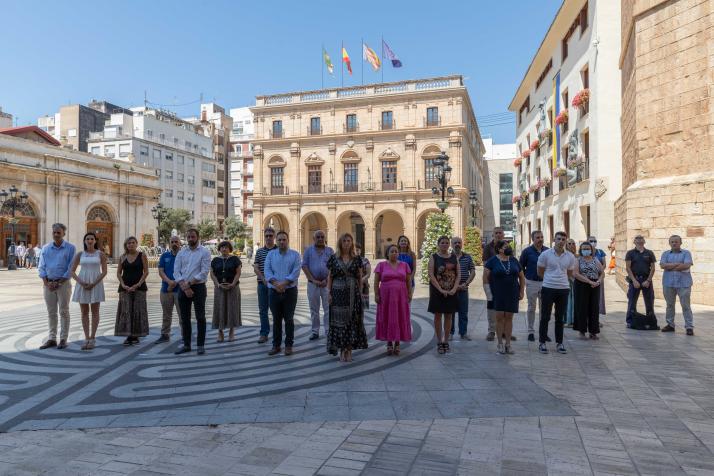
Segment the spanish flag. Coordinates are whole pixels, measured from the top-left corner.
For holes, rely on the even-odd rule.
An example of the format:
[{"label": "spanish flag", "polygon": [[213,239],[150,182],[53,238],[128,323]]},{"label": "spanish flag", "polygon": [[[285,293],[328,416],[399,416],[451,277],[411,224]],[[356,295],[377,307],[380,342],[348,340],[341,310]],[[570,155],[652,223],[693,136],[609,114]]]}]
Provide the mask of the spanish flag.
[{"label": "spanish flag", "polygon": [[345,64],[350,75],[352,75],[352,71],[350,59],[348,54],[345,48],[343,46],[342,51],[342,59]]}]

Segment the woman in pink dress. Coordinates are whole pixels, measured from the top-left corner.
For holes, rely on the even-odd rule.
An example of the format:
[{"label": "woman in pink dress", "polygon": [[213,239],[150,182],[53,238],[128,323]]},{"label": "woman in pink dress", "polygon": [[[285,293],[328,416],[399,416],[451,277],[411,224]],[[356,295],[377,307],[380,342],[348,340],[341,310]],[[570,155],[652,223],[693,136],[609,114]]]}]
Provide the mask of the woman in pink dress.
[{"label": "woman in pink dress", "polygon": [[400,341],[407,342],[411,340],[410,304],[412,297],[411,275],[412,271],[408,264],[398,260],[399,252],[395,245],[391,245],[387,250],[388,261],[380,262],[375,269],[374,293],[377,306],[376,321],[376,340],[387,341],[387,355],[400,355]]}]

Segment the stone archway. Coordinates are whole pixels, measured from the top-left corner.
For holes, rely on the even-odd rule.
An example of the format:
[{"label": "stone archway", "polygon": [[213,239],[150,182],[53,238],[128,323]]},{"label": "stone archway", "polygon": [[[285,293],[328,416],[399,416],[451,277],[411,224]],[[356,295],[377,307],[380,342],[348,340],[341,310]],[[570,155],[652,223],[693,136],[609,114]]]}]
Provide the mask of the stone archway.
[{"label": "stone archway", "polygon": [[404,233],[404,221],[401,215],[397,212],[393,210],[384,210],[378,214],[375,220],[375,257],[378,259],[384,258],[386,249],[390,244],[396,244],[398,237]]},{"label": "stone archway", "polygon": [[356,244],[361,244],[363,251],[366,250],[365,222],[359,213],[352,211],[347,211],[340,215],[337,220],[337,235],[338,239],[344,233],[350,233],[354,238]]},{"label": "stone archway", "polygon": [[277,213],[273,213],[266,217],[263,223],[263,229],[268,227],[272,227],[276,232],[280,231],[284,231],[289,234],[290,232],[288,219],[283,214]]},{"label": "stone archway", "polygon": [[[313,235],[316,231],[321,230],[325,233],[326,239],[329,237],[327,220],[320,212],[310,212],[302,217],[300,227],[300,236],[301,240],[299,244],[300,246],[299,250],[302,254],[305,248],[313,244]],[[335,247],[335,243],[328,243],[328,246]]]},{"label": "stone archway", "polygon": [[0,255],[5,266],[7,266],[7,252],[11,243],[18,244],[22,242],[26,245],[30,244],[34,245],[38,243],[39,239],[38,227],[39,219],[35,208],[28,200],[23,203],[18,203],[15,210],[14,229],[14,236],[13,233],[13,228],[12,209],[13,199],[8,199],[0,209],[0,229],[2,236],[2,241]]},{"label": "stone archway", "polygon": [[105,253],[109,258],[113,257],[114,245],[114,221],[112,213],[108,207],[104,205],[96,205],[90,208],[87,214],[86,223],[86,231],[95,233],[97,236],[97,247]]},{"label": "stone archway", "polygon": [[430,209],[425,211],[420,214],[417,220],[417,236],[414,251],[420,259],[422,256],[421,251],[425,235],[426,227],[426,220],[428,216],[434,213],[441,213],[440,209]]}]

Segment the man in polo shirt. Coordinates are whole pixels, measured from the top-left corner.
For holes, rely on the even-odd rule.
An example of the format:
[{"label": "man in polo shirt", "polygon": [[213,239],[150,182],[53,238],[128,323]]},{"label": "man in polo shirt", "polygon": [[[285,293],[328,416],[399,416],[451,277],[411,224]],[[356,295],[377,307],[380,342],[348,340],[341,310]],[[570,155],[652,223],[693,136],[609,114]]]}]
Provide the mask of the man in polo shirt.
[{"label": "man in polo shirt", "polygon": [[[538,260],[542,253],[550,248],[544,246],[544,237],[542,231],[536,230],[531,233],[532,245],[525,248],[522,252],[520,258],[520,265],[524,272],[526,280],[526,294],[528,302],[527,312],[528,332],[528,341],[535,342],[534,334],[535,314],[537,302],[542,304],[541,295],[541,289],[543,284],[543,280],[538,274]],[[550,341],[550,338],[546,337],[546,341]]]},{"label": "man in polo shirt", "polygon": [[681,248],[682,240],[679,235],[672,235],[669,240],[671,249],[663,253],[660,260],[660,266],[664,271],[662,280],[664,297],[667,303],[666,312],[667,325],[663,328],[661,332],[675,332],[675,304],[678,296],[685,322],[686,335],[694,336],[693,327],[693,316],[690,304],[691,289],[693,284],[690,268],[693,264],[691,253],[687,250]]},{"label": "man in polo shirt", "polygon": [[637,303],[640,293],[642,293],[645,304],[646,312],[646,316],[654,316],[654,291],[652,285],[652,280],[655,270],[657,261],[655,255],[652,251],[645,248],[645,240],[643,236],[637,235],[634,239],[635,248],[627,252],[625,257],[626,263],[627,279],[629,284],[627,296],[628,298],[628,307],[626,319],[627,328],[631,327],[633,315],[636,311]]},{"label": "man in polo shirt", "polygon": [[[52,227],[53,241],[44,246],[38,268],[39,276],[43,281],[44,289],[44,298],[48,312],[49,330],[48,340],[39,349],[45,349],[53,347],[60,349],[66,348],[69,330],[70,320],[69,305],[71,297],[71,267],[75,254],[75,246],[67,242],[64,238],[66,231],[66,225],[56,222]],[[57,342],[58,308],[60,319],[60,338],[59,345]]]},{"label": "man in polo shirt", "polygon": [[560,231],[555,234],[554,243],[554,248],[542,252],[537,262],[537,273],[543,280],[541,291],[541,306],[539,332],[539,351],[544,354],[548,353],[546,345],[548,325],[553,307],[555,305],[555,322],[554,322],[557,351],[563,355],[567,352],[563,344],[563,326],[566,313],[571,278],[577,262],[575,256],[564,248],[568,235],[564,232]]},{"label": "man in polo shirt", "polygon": [[[460,280],[457,293],[458,303],[458,322],[459,334],[462,340],[471,340],[467,333],[469,296],[468,291],[468,287],[475,277],[475,266],[472,258],[469,254],[462,252],[463,240],[455,235],[452,239],[452,246],[453,252],[459,262],[460,272]],[[454,336],[457,325],[452,319],[452,326],[450,334],[450,340]]]},{"label": "man in polo shirt", "polygon": [[[495,243],[496,243],[504,239],[504,231],[502,227],[495,227],[493,231],[493,239],[483,247],[482,258],[485,264],[489,259],[497,254],[495,250]],[[493,307],[493,303],[490,299],[487,303],[487,309],[488,331],[487,340],[492,342],[495,338],[495,331],[496,313]],[[510,340],[515,341],[516,337],[512,335]]]},{"label": "man in polo shirt", "polygon": [[258,342],[260,344],[267,343],[270,331],[270,323],[268,314],[269,304],[269,289],[264,274],[265,259],[268,253],[276,248],[275,239],[275,230],[271,227],[266,227],[264,233],[265,245],[256,251],[253,266],[257,279],[257,290],[260,321],[260,336]]},{"label": "man in polo shirt", "polygon": [[176,256],[181,248],[181,239],[177,236],[171,236],[169,244],[169,249],[162,254],[159,260],[158,267],[159,275],[162,281],[160,293],[160,301],[162,308],[162,323],[161,334],[158,340],[153,343],[157,344],[170,341],[173,311],[175,310],[180,319],[180,314],[178,304],[178,295],[179,287],[174,278],[174,267]]}]

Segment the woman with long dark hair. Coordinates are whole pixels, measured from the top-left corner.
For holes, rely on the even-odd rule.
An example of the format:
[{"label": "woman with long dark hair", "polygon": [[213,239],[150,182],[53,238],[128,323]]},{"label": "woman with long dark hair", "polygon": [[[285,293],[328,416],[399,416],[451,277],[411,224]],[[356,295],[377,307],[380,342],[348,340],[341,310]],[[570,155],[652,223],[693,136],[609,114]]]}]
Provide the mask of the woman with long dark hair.
[{"label": "woman with long dark hair", "polygon": [[364,326],[361,288],[363,268],[362,259],[355,251],[353,236],[349,233],[345,233],[339,238],[337,248],[334,254],[329,257],[327,265],[329,272],[327,283],[329,308],[329,328],[327,336],[327,348],[329,353],[338,348],[340,352],[340,362],[351,362],[353,349],[364,349],[368,347],[366,332]]},{"label": "woman with long dark hair", "polygon": [[430,282],[430,290],[428,312],[433,313],[435,330],[438,342],[437,350],[440,355],[450,351],[448,340],[450,333],[454,313],[458,311],[458,299],[456,295],[460,278],[460,269],[456,256],[449,251],[450,241],[449,236],[440,236],[437,242],[437,252],[430,257],[428,267]]},{"label": "woman with long dark hair", "polygon": [[212,329],[218,329],[218,343],[225,342],[224,329],[229,328],[228,340],[232,342],[235,338],[235,327],[242,326],[239,283],[242,267],[241,260],[236,256],[232,255],[233,247],[229,241],[222,241],[218,246],[218,250],[221,254],[213,259],[211,263],[210,276],[214,284],[214,301],[212,323]]},{"label": "woman with long dark hair", "polygon": [[574,289],[574,318],[573,329],[579,331],[582,338],[586,338],[586,331],[591,339],[597,339],[600,332],[599,319],[600,287],[604,278],[604,268],[601,263],[595,256],[594,247],[588,241],[580,243],[578,262],[573,274],[575,278]]},{"label": "woman with long dark hair", "polygon": [[[76,283],[72,299],[80,305],[82,324],[85,337],[85,342],[81,350],[92,350],[95,346],[95,338],[100,316],[99,311],[100,305],[105,299],[103,281],[107,273],[107,257],[103,252],[97,249],[98,240],[96,234],[88,231],[83,238],[83,251],[76,255],[73,260],[71,270],[72,276]],[[89,318],[90,308],[92,317],[90,326]],[[80,273],[76,273],[78,267],[80,267]]]},{"label": "woman with long dark hair", "polygon": [[139,344],[139,337],[145,337],[149,332],[148,315],[146,297],[147,287],[145,282],[148,276],[148,259],[143,252],[138,251],[138,242],[135,237],[131,236],[124,241],[124,253],[119,259],[117,274],[119,281],[119,292],[120,296],[115,325],[115,336],[127,336],[123,344],[127,346]]},{"label": "woman with long dark hair", "polygon": [[411,271],[411,278],[412,276],[411,285],[413,289],[415,286],[415,279],[417,259],[416,254],[412,250],[411,246],[410,241],[405,235],[401,235],[397,240],[398,256],[398,260],[407,264]]}]

